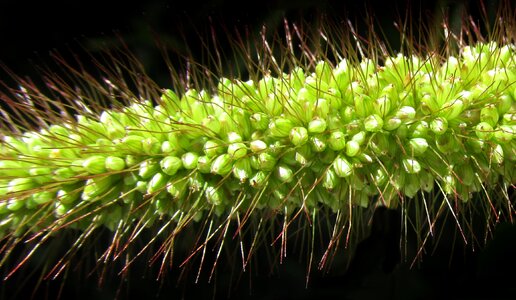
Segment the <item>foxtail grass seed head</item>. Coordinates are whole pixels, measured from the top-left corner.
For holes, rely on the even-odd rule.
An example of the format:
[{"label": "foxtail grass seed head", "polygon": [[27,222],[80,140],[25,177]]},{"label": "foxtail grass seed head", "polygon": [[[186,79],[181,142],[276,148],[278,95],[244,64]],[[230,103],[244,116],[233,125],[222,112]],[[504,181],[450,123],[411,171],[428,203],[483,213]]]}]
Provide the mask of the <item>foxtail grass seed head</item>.
[{"label": "foxtail grass seed head", "polygon": [[[236,238],[248,231],[245,226],[258,226],[258,234],[277,232],[264,228],[266,217],[280,215],[284,220],[283,236],[292,219],[305,216],[314,227],[323,213],[336,214],[335,232],[348,228],[353,234],[356,224],[368,224],[360,211],[380,205],[407,210],[413,205],[425,212],[428,203],[445,199],[454,214],[464,205],[476,205],[475,200],[485,200],[486,213],[500,217],[514,214],[514,199],[506,191],[516,184],[516,49],[509,35],[501,42],[479,40],[468,43],[460,37],[448,37],[446,51],[422,52],[416,46],[406,47],[395,55],[379,42],[371,41],[372,49],[342,32],[338,42],[322,31],[319,36],[326,44],[312,51],[305,40],[299,41],[305,50],[301,57],[289,63],[294,50],[279,65],[263,35],[264,53],[258,55],[263,62],[272,61],[265,67],[250,62],[248,78],[216,78],[215,84],[204,86],[194,80],[176,90],[155,88],[149,79],[143,80],[144,89],[136,96],[121,82],[112,96],[101,83],[90,82],[90,88],[106,98],[99,103],[75,104],[80,95],[57,79],[55,85],[71,97],[63,107],[76,109],[74,117],[64,110],[60,115],[36,109],[19,127],[0,121],[0,237],[13,243],[39,238],[41,242],[65,227],[73,226],[88,235],[96,228],[105,227],[114,232],[113,246],[105,256],[126,251],[122,244],[132,244],[142,229],[163,226],[151,242],[166,241],[160,248],[166,261],[180,232],[196,221],[209,231],[193,252],[203,252],[219,233],[223,244],[226,237]],[[31,93],[15,90],[16,100],[22,95],[51,106],[57,102],[24,81]],[[101,104],[119,96],[127,98],[126,103],[108,108]],[[242,256],[254,251],[254,241],[250,249],[242,242]],[[340,39],[356,40],[339,51]],[[230,234],[230,224],[238,223],[239,232]],[[430,207],[429,218],[442,214]],[[10,248],[0,247],[0,253],[7,255]],[[139,79],[145,72],[135,72],[134,77]]]}]

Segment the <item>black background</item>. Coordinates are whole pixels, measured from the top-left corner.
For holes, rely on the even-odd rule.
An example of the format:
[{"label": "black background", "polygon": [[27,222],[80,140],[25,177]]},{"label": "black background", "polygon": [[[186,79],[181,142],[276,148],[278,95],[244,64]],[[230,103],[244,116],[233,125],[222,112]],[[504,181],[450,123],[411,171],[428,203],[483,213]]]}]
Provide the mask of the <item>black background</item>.
[{"label": "black background", "polygon": [[[254,30],[259,30],[263,24],[281,26],[281,18],[286,17],[293,20],[311,20],[320,13],[360,20],[365,14],[364,1],[294,0],[272,1],[235,1],[213,0],[209,1],[189,0],[181,2],[175,1],[139,1],[132,3],[125,1],[30,1],[0,0],[0,62],[19,75],[37,78],[34,66],[52,64],[49,52],[54,51],[70,54],[86,51],[94,52],[116,45],[119,35],[141,59],[158,82],[167,84],[154,39],[156,35],[171,41],[171,47],[180,52],[187,46],[194,51],[199,47],[196,29],[209,27],[210,18],[215,25],[223,23],[227,28],[247,26]],[[497,234],[497,238],[487,250],[472,252],[464,249],[459,242],[454,249],[446,241],[415,270],[409,270],[409,263],[402,264],[393,276],[385,277],[385,283],[376,291],[364,291],[357,299],[365,299],[370,296],[380,299],[392,298],[417,299],[510,299],[516,270],[514,255],[516,251],[515,226],[503,225]],[[334,292],[339,295],[340,282],[335,281],[333,286],[325,291],[314,289],[304,290],[305,263],[293,258],[278,268],[279,272],[271,277],[261,275],[253,279],[251,293],[247,282],[233,294],[234,298],[271,299],[317,299],[321,295]],[[95,279],[80,277],[74,278],[72,273],[63,291],[63,298],[92,299],[113,299],[117,286],[116,282],[98,289]],[[392,30],[392,19],[408,5],[405,1],[369,1],[369,9],[386,31]],[[137,298],[154,298],[159,285],[151,275],[143,278],[137,269],[130,278],[131,282],[122,297]],[[415,1],[410,4],[414,11],[422,10],[423,15],[430,15],[440,11],[453,11],[463,4],[471,8],[472,14],[477,12],[473,1]],[[1,296],[5,298],[27,296],[32,292],[31,286],[37,280],[24,274],[3,283]],[[224,299],[227,291],[213,292],[214,285],[203,282],[196,285],[191,282],[186,288],[186,299],[208,299],[215,295]],[[166,284],[161,291],[160,298],[174,299],[179,297],[185,288],[176,288],[174,284]],[[51,299],[55,297],[60,281],[54,281],[37,291],[37,299],[46,296]],[[0,79],[10,85],[14,84],[6,73],[0,71]],[[498,1],[485,1],[487,8],[492,11]],[[20,294],[15,294],[13,287],[25,283]]]}]

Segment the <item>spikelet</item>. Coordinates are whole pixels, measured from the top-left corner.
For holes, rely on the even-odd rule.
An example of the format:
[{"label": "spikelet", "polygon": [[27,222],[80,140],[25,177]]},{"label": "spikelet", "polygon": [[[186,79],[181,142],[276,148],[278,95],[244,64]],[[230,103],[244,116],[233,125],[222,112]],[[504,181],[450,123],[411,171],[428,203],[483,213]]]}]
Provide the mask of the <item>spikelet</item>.
[{"label": "spikelet", "polygon": [[[352,59],[345,57],[336,62],[320,57],[312,61],[314,67],[299,66],[286,73],[266,74],[246,81],[221,77],[214,89],[191,85],[185,91],[161,90],[161,94],[126,96],[129,101],[125,107],[85,109],[52,124],[38,124],[41,128],[34,130],[4,131],[0,151],[0,235],[6,243],[15,243],[36,237],[43,241],[58,231],[71,227],[83,232],[105,227],[116,233],[116,240],[130,244],[141,228],[150,227],[158,220],[162,222],[161,240],[173,239],[176,234],[192,223],[217,221],[216,232],[225,237],[230,223],[238,222],[241,229],[250,218],[258,219],[271,213],[290,221],[302,214],[310,216],[321,211],[351,217],[353,211],[379,204],[394,208],[405,205],[403,201],[425,199],[423,195],[442,195],[448,204],[451,198],[461,205],[472,204],[478,194],[487,195],[516,184],[516,49],[513,44],[492,42],[461,45],[458,54],[442,57],[413,54]],[[495,214],[514,214],[513,199],[488,197]],[[52,100],[32,89],[24,95],[54,104]],[[171,246],[160,249],[165,257],[173,251]],[[193,253],[199,252],[207,244],[201,244]],[[117,248],[118,257],[126,248]]]}]

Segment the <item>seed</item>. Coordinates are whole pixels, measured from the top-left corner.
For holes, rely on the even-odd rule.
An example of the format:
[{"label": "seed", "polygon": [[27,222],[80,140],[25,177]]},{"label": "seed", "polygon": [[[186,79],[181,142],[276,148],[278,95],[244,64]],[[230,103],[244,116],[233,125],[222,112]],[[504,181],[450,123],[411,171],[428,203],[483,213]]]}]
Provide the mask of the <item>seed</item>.
[{"label": "seed", "polygon": [[357,155],[360,151],[360,147],[359,143],[354,140],[351,140],[346,143],[346,155],[350,157],[353,157]]},{"label": "seed", "polygon": [[291,168],[286,165],[282,164],[277,167],[277,176],[280,181],[286,183],[288,183],[292,181],[294,172],[293,171]]},{"label": "seed", "polygon": [[333,163],[333,167],[337,176],[340,177],[347,177],[351,175],[353,170],[353,166],[342,156],[338,156]]},{"label": "seed", "polygon": [[488,105],[481,109],[480,115],[480,119],[482,123],[483,122],[487,123],[493,127],[498,123],[499,118],[499,114],[497,109],[495,105],[493,104],[488,104]]},{"label": "seed", "polygon": [[322,183],[323,187],[330,191],[334,189],[337,185],[338,183],[338,179],[334,169],[330,168],[329,169],[328,168],[324,174],[324,175]]},{"label": "seed", "polygon": [[8,193],[16,193],[21,192],[32,189],[36,186],[34,182],[31,178],[23,177],[19,178],[16,178],[10,181],[8,185],[8,190],[7,188]]},{"label": "seed", "polygon": [[91,174],[99,174],[106,173],[107,171],[105,161],[106,161],[106,157],[98,155],[95,155],[90,157],[85,160],[84,161],[82,165],[86,171],[90,173]]},{"label": "seed", "polygon": [[261,152],[267,149],[267,145],[264,141],[260,140],[253,140],[250,144],[250,148],[253,153],[256,153]]},{"label": "seed", "polygon": [[310,137],[310,144],[313,151],[318,153],[322,152],[326,149],[327,145],[326,140],[324,135],[316,135],[318,136],[314,136]]},{"label": "seed", "polygon": [[428,147],[428,143],[426,139],[422,138],[411,138],[409,142],[410,148],[412,152],[413,155],[417,156],[422,154],[426,151]]},{"label": "seed", "polygon": [[[211,172],[211,167],[213,159],[214,158],[209,158],[206,156],[199,156],[197,163],[197,170],[201,173],[206,174]],[[166,174],[169,175],[171,174]]]},{"label": "seed", "polygon": [[162,146],[161,142],[156,138],[154,137],[150,137],[143,139],[141,142],[143,151],[148,155],[155,155],[160,153]]},{"label": "seed", "polygon": [[313,133],[321,133],[325,131],[327,126],[326,121],[323,119],[317,118],[309,122],[308,127],[308,132]]},{"label": "seed", "polygon": [[168,181],[169,177],[160,172],[157,172],[152,178],[149,183],[147,187],[147,192],[148,194],[152,194],[161,190],[164,188]]},{"label": "seed", "polygon": [[247,152],[247,148],[245,144],[243,143],[233,143],[228,146],[228,152],[227,152],[231,157],[232,159],[236,160],[245,156],[246,156]]},{"label": "seed", "polygon": [[441,117],[438,117],[431,121],[430,125],[430,129],[437,135],[441,135],[445,133],[447,131],[448,127],[448,121],[445,119]]},{"label": "seed", "polygon": [[308,135],[308,130],[304,127],[295,127],[291,129],[289,137],[290,141],[296,146],[300,146],[305,144],[308,140],[309,136]]},{"label": "seed", "polygon": [[223,176],[227,174],[231,171],[233,164],[231,157],[229,154],[223,154],[217,157],[216,157],[211,166],[211,173],[220,175],[224,175]]},{"label": "seed", "polygon": [[40,191],[42,192],[37,192],[32,195],[32,198],[35,203],[39,205],[47,203],[55,199],[56,197],[56,192],[48,191]]},{"label": "seed", "polygon": [[244,157],[235,162],[234,166],[233,167],[233,174],[241,183],[246,181],[252,174],[252,172],[250,158]]},{"label": "seed", "polygon": [[268,127],[271,135],[275,137],[285,137],[289,136],[291,130],[294,126],[293,122],[288,119],[282,118],[276,118],[276,119],[270,122]]},{"label": "seed", "polygon": [[138,174],[143,180],[149,179],[152,177],[159,171],[160,167],[158,163],[154,160],[144,160],[140,165],[139,171]]},{"label": "seed", "polygon": [[195,169],[197,166],[198,156],[199,158],[198,154],[192,152],[188,152],[184,154],[183,154],[181,158],[183,165],[184,168],[188,170]]},{"label": "seed", "polygon": [[124,169],[125,169],[125,162],[122,158],[114,156],[107,156],[105,160],[105,166],[107,170],[112,171],[120,171]]},{"label": "seed", "polygon": [[368,116],[364,121],[364,126],[366,131],[373,132],[377,132],[381,130],[384,124],[383,120],[379,115],[375,114]]},{"label": "seed", "polygon": [[475,132],[478,138],[484,140],[488,140],[492,137],[493,133],[493,128],[490,123],[484,122],[480,122],[475,128]]},{"label": "seed", "polygon": [[421,166],[419,162],[417,160],[408,158],[409,159],[404,159],[402,163],[405,171],[409,174],[416,174],[420,172],[421,170]]},{"label": "seed", "polygon": [[258,155],[258,165],[260,170],[267,171],[272,171],[274,168],[276,164],[276,160],[275,157],[268,153],[264,152]]},{"label": "seed", "polygon": [[329,148],[335,151],[339,151],[345,148],[346,144],[345,136],[343,132],[341,131],[336,131],[332,132],[328,141]]},{"label": "seed", "polygon": [[263,187],[267,180],[270,174],[264,171],[257,171],[254,176],[253,175],[249,181],[250,185],[254,188],[259,188]]}]

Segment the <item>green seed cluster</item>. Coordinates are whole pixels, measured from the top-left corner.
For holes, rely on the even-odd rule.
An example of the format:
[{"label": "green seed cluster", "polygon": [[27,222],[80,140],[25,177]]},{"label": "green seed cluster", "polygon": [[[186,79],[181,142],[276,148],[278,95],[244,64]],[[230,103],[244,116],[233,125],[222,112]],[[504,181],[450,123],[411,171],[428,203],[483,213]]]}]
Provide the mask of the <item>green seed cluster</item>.
[{"label": "green seed cluster", "polygon": [[370,59],[355,63],[345,59],[335,66],[325,61],[318,62],[313,73],[300,67],[278,77],[265,76],[258,81],[221,79],[215,91],[190,89],[180,96],[170,90],[164,91],[161,99],[137,102],[119,111],[105,110],[98,119],[80,114],[73,124],[55,124],[39,131],[27,132],[20,137],[5,136],[0,147],[0,231],[7,232],[24,229],[36,230],[79,212],[86,216],[73,224],[83,229],[93,223],[114,229],[120,220],[131,221],[190,213],[195,220],[205,213],[228,214],[232,211],[266,208],[282,211],[323,206],[338,210],[351,204],[365,206],[375,197],[394,207],[400,196],[413,197],[421,192],[437,192],[468,201],[473,193],[502,184],[515,184],[516,140],[516,48],[512,45],[500,46],[490,43],[461,48],[460,55],[445,58],[408,56],[385,57],[382,64]]}]

